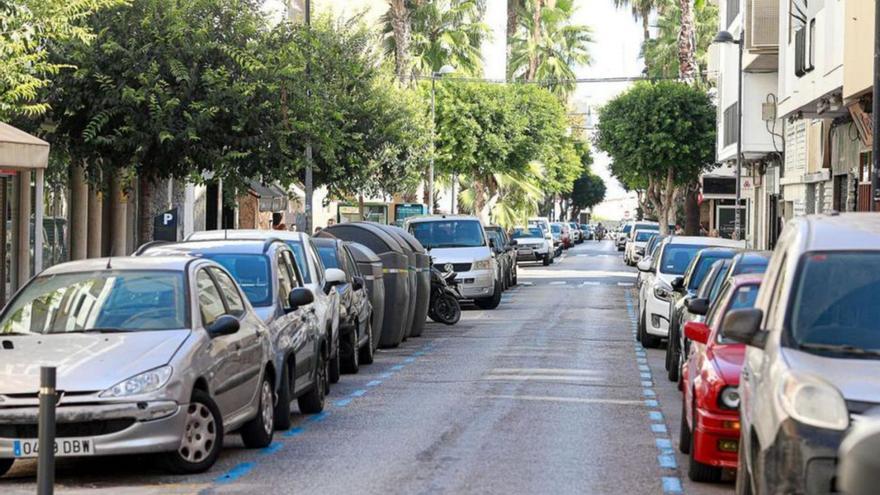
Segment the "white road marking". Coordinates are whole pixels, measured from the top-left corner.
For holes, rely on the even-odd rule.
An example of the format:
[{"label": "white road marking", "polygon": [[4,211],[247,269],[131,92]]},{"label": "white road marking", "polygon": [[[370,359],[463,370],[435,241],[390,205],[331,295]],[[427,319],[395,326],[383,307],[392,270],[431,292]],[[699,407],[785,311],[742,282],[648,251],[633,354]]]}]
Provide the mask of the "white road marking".
[{"label": "white road marking", "polygon": [[623,282],[618,282],[618,284],[616,285],[623,287],[631,287],[635,284],[631,283]]},{"label": "white road marking", "polygon": [[568,283],[565,281],[552,281],[548,283],[550,284],[548,285],[564,285]]},{"label": "white road marking", "polygon": [[555,402],[566,403],[597,404],[628,405],[643,406],[644,402],[640,400],[608,399],[594,398],[559,397],[553,396],[540,396],[524,395],[520,396],[512,395],[487,395],[482,398],[491,399],[522,400],[527,401]]},{"label": "white road marking", "polygon": [[596,281],[585,281],[583,282],[582,282],[581,286],[596,286],[600,285],[600,282]]}]

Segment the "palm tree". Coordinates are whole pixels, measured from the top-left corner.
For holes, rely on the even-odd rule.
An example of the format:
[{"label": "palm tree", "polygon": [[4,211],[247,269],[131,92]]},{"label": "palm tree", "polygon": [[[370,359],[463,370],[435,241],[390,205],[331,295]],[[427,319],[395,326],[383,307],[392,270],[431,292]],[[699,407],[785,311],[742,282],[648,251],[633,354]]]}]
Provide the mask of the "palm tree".
[{"label": "palm tree", "polygon": [[650,15],[658,6],[658,0],[613,0],[615,7],[620,8],[631,7],[633,18],[638,21],[641,21],[643,29],[643,41],[650,40]]},{"label": "palm tree", "polygon": [[[411,70],[415,76],[431,75],[445,65],[451,65],[464,75],[479,75],[482,65],[480,48],[482,41],[490,31],[487,25],[481,21],[485,10],[484,0],[437,0],[429,1],[399,0],[390,0],[391,9],[383,16],[385,39],[385,50],[387,54],[395,56],[396,65],[399,66],[401,57],[409,57],[412,64]],[[409,26],[408,39],[397,35],[401,30],[395,8],[397,4],[403,5],[408,15]],[[407,50],[400,50],[400,39],[408,43]]]},{"label": "palm tree", "polygon": [[475,177],[461,192],[459,199],[464,211],[479,217],[486,222],[496,223],[506,228],[525,224],[528,217],[536,215],[539,206],[545,195],[542,185],[545,177],[544,166],[538,162],[532,162],[527,168],[521,171],[488,174],[484,176]]},{"label": "palm tree", "polygon": [[[679,48],[677,42],[680,26],[680,9],[677,3],[670,2],[662,10],[657,22],[657,37],[646,41],[643,46],[643,53],[648,76],[655,78],[674,78],[678,76],[679,70]],[[718,16],[718,6],[711,3],[704,3],[695,7],[696,21],[696,52],[695,56],[698,76],[704,72],[708,64],[707,55],[709,46],[716,33]]]},{"label": "palm tree", "polygon": [[518,27],[517,34],[511,41],[511,56],[508,77],[527,81],[544,80],[549,81],[548,86],[557,96],[566,97],[574,90],[575,67],[579,65],[588,65],[591,61],[588,46],[593,40],[589,26],[572,24],[571,19],[574,12],[573,0],[527,0],[517,16]]},{"label": "palm tree", "polygon": [[408,84],[411,73],[409,49],[410,41],[410,15],[409,2],[406,0],[389,0],[389,9],[384,16],[386,28],[389,27],[392,34],[395,66],[395,73],[401,84]]}]

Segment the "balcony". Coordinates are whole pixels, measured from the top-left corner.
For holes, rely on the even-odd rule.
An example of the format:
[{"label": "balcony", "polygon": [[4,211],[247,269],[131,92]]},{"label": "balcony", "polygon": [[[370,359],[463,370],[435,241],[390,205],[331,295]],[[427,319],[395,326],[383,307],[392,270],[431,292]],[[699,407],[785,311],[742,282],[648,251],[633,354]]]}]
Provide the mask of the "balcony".
[{"label": "balcony", "polygon": [[746,28],[746,53],[744,59],[744,70],[754,72],[768,72],[777,70],[778,64],[779,36],[779,2],[771,0],[746,0],[745,24]]}]

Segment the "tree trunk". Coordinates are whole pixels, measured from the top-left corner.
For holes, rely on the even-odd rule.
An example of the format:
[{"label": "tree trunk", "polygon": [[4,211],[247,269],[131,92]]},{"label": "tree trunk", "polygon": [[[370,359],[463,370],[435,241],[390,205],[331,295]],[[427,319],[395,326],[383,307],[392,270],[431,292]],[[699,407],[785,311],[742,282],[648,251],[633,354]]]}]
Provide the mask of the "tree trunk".
[{"label": "tree trunk", "polygon": [[153,236],[153,197],[154,181],[146,177],[140,177],[138,181],[139,192],[137,200],[138,204],[137,212],[138,220],[138,245],[151,241]]},{"label": "tree trunk", "polygon": [[643,32],[643,42],[647,42],[650,38],[650,30],[649,19],[651,12],[650,8],[645,11],[640,12],[642,22]]},{"label": "tree trunk", "polygon": [[679,0],[681,16],[681,25],[678,38],[679,60],[679,78],[684,82],[689,84],[695,81],[697,76],[697,70],[695,56],[695,22],[693,8],[693,0]]},{"label": "tree trunk", "polygon": [[[534,2],[533,19],[532,32],[531,36],[533,44],[537,46],[540,44],[542,33],[541,15],[545,0],[531,0]],[[538,54],[533,52],[530,56],[528,70],[526,76],[526,80],[531,81],[535,79],[539,61]]]},{"label": "tree trunk", "polygon": [[699,188],[698,182],[694,181],[688,186],[684,204],[685,214],[685,234],[691,236],[696,236],[700,234],[700,212],[698,200]]},{"label": "tree trunk", "polygon": [[406,4],[406,0],[389,0],[389,11],[394,35],[395,47],[395,71],[400,82],[405,85],[409,84],[411,75],[409,50],[411,31],[409,10]]},{"label": "tree trunk", "polygon": [[507,13],[506,36],[506,62],[505,73],[509,79],[512,75],[510,67],[512,41],[516,35],[518,20],[518,10],[523,0],[507,0]]}]

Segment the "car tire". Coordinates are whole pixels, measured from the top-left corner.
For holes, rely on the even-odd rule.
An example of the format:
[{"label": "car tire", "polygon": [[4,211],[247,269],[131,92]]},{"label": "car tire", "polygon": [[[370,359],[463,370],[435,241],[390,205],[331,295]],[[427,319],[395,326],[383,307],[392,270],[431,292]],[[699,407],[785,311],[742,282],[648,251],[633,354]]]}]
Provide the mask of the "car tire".
[{"label": "car tire", "polygon": [[241,429],[241,437],[245,446],[249,448],[265,448],[272,442],[274,429],[274,408],[271,378],[265,372],[260,386],[258,407],[256,416],[247,422]]},{"label": "car tire", "polygon": [[274,412],[274,426],[276,430],[283,431],[288,429],[292,426],[291,411],[292,392],[291,381],[291,373],[295,368],[291,357],[286,364],[284,370],[281,375],[281,382],[278,388],[277,399]]},{"label": "car tire", "polygon": [[359,352],[360,354],[359,358],[361,363],[368,365],[374,363],[374,352],[372,330],[372,314],[368,321],[366,329],[367,341],[364,346],[360,348]]},{"label": "car tire", "polygon": [[497,279],[494,284],[494,291],[492,297],[485,298],[475,299],[475,304],[480,308],[486,310],[490,310],[494,309],[498,307],[500,303],[502,295],[501,284]]},{"label": "car tire", "polygon": [[[190,401],[185,410],[187,417],[184,435],[181,439],[181,445],[178,450],[161,454],[160,462],[165,470],[175,474],[194,474],[206,471],[212,467],[216,461],[222,448],[224,434],[222,417],[217,405],[207,392],[200,390],[194,390]],[[193,440],[198,443],[192,445]],[[214,435],[212,440],[209,435]],[[197,446],[200,451],[196,451]]]},{"label": "car tire", "polygon": [[2,476],[8,472],[12,467],[14,462],[14,459],[0,459],[0,476]]},{"label": "car tire", "polygon": [[353,328],[349,331],[344,343],[342,341],[339,351],[340,355],[344,354],[344,358],[340,362],[342,372],[349,374],[357,374],[359,370],[358,330],[359,323],[355,321]]},{"label": "car tire", "polygon": [[328,379],[329,383],[334,384],[339,382],[341,374],[340,361],[340,347],[341,346],[337,345],[337,351],[335,356],[330,358],[329,363]]},{"label": "car tire", "polygon": [[[696,450],[695,446],[696,432],[690,433],[690,442],[688,464],[688,476],[691,481],[708,483],[720,481],[722,472],[721,468],[702,463],[696,460],[694,456]],[[693,417],[696,422],[696,413],[694,412]]]},{"label": "car tire", "polygon": [[548,266],[552,263],[552,259],[550,253],[548,253],[542,260],[542,265],[544,266]]},{"label": "car tire", "polygon": [[661,338],[651,335],[647,333],[646,317],[643,313],[642,320],[640,329],[639,334],[640,341],[643,347],[648,348],[657,348],[660,346]]},{"label": "car tire", "polygon": [[514,286],[518,285],[518,270],[517,266],[513,266],[512,277],[512,283]]},{"label": "car tire", "polygon": [[691,432],[686,419],[686,407],[684,397],[682,397],[682,402],[680,426],[679,439],[679,451],[683,454],[689,454],[691,445]]},{"label": "car tire", "polygon": [[677,332],[673,332],[677,335],[673,336],[671,332],[667,345],[666,354],[667,377],[670,382],[678,382],[680,370],[680,353],[677,349],[678,345],[678,341]]},{"label": "car tire", "polygon": [[[738,451],[738,455],[737,470],[735,480],[735,495],[751,495],[753,494],[751,477],[745,463],[744,453],[741,447]],[[740,439],[740,448],[743,444],[742,439],[742,433]]]},{"label": "car tire", "polygon": [[326,392],[328,388],[328,365],[322,353],[318,352],[318,359],[313,378],[313,383],[311,389],[306,393],[298,398],[298,404],[300,411],[304,414],[314,414],[322,412],[325,406]]}]

